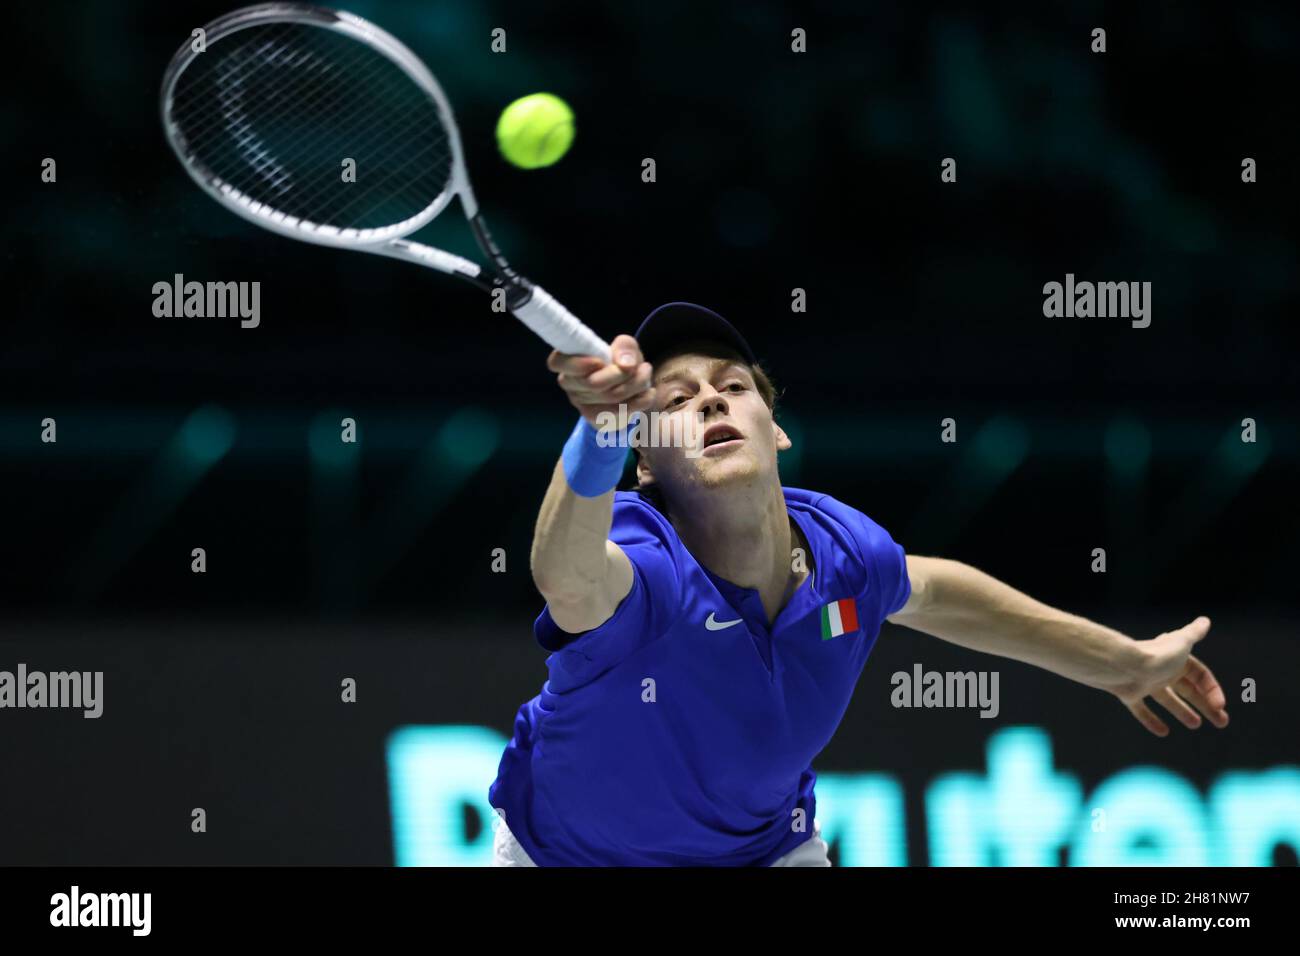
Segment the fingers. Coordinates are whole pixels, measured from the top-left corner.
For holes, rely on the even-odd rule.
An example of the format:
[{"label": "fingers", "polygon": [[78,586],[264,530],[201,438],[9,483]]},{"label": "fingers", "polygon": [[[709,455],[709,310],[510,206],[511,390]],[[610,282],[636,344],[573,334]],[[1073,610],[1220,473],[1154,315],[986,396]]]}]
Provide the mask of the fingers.
[{"label": "fingers", "polygon": [[631,381],[639,377],[639,373],[644,373],[643,377],[645,381],[644,387],[648,386],[650,369],[649,363],[642,362],[627,369],[614,364],[606,365],[586,376],[585,381],[586,386],[597,391],[612,388],[625,382]]},{"label": "fingers", "polygon": [[651,365],[643,360],[639,346],[633,336],[624,334],[616,337],[611,345],[612,362],[607,363],[596,357],[564,354],[553,350],[547,358],[547,368],[557,374],[557,382],[575,404],[581,406],[599,406],[627,404],[631,411],[648,409],[653,397],[651,389],[653,370]]},{"label": "fingers", "polygon": [[[1227,726],[1226,697],[1216,678],[1206,665],[1190,653],[1192,646],[1207,637],[1211,624],[1209,617],[1200,616],[1183,627],[1163,634],[1151,641],[1157,664],[1144,682],[1148,696],[1157,701],[1173,716],[1190,729],[1199,729],[1203,716],[1220,728]],[[1140,698],[1125,704],[1136,719],[1153,734],[1163,737],[1169,734],[1169,727]],[[1154,650],[1157,644],[1160,648],[1157,655]]]},{"label": "fingers", "polygon": [[1216,727],[1222,728],[1227,726],[1229,719],[1226,709],[1222,704],[1215,704],[1213,700],[1208,698],[1199,692],[1194,685],[1185,680],[1180,680],[1174,687],[1178,695],[1189,702]]},{"label": "fingers", "polygon": [[1198,729],[1202,722],[1200,717],[1193,708],[1168,686],[1159,690],[1152,695],[1169,713],[1190,729]]},{"label": "fingers", "polygon": [[[553,350],[548,357],[546,364],[548,369],[553,372],[580,376],[586,376],[597,370],[605,367],[607,363],[595,356],[568,354]],[[611,347],[613,361],[607,364],[626,375],[632,374],[643,361],[640,349],[633,336],[624,334],[616,337]]]},{"label": "fingers", "polygon": [[1216,678],[1207,666],[1192,654],[1188,659],[1186,671],[1181,680],[1186,681],[1208,701],[1215,708],[1221,709],[1226,707],[1226,697]]},{"label": "fingers", "polygon": [[651,383],[652,369],[649,363],[643,363],[630,375],[625,375],[613,366],[606,366],[590,376],[580,377],[562,373],[558,376],[558,382],[574,402],[587,405],[602,404],[618,404],[649,389]]},{"label": "fingers", "polygon": [[546,365],[549,370],[556,373],[565,373],[583,377],[605,366],[605,362],[600,358],[592,356],[566,354],[553,350],[548,357]]},{"label": "fingers", "polygon": [[604,394],[608,396],[610,401],[621,402],[634,396],[638,396],[650,388],[652,369],[649,363],[642,362],[640,366],[634,369],[630,377],[604,390]]},{"label": "fingers", "polygon": [[1195,620],[1174,632],[1185,640],[1191,645],[1197,643],[1207,635],[1211,625],[1210,619],[1203,615],[1196,618]]},{"label": "fingers", "polygon": [[1206,665],[1192,655],[1188,661],[1186,671],[1175,686],[1176,693],[1189,701],[1208,719],[1217,727],[1221,728],[1227,726],[1229,718],[1226,708],[1226,697],[1216,678]]},{"label": "fingers", "polygon": [[1126,705],[1135,718],[1149,731],[1159,737],[1169,736],[1169,727],[1147,707],[1143,701],[1139,700],[1132,703],[1127,703]]},{"label": "fingers", "polygon": [[626,334],[621,334],[615,338],[611,344],[611,353],[614,364],[629,374],[637,368],[643,360],[640,348],[633,336]]},{"label": "fingers", "polygon": [[656,393],[654,388],[648,388],[636,396],[628,399],[626,403],[628,408],[629,413],[645,411],[651,409],[654,404]]}]

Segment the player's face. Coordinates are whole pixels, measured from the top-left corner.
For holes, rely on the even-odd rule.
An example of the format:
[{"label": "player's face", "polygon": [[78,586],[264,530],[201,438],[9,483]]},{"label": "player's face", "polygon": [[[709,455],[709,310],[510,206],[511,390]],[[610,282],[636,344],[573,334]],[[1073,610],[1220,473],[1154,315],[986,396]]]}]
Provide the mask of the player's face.
[{"label": "player's face", "polygon": [[774,421],[747,365],[742,360],[689,353],[667,359],[655,368],[655,402],[650,411],[658,412],[657,447],[644,447],[640,466],[643,480],[650,476],[670,497],[775,478],[778,451],[791,447],[789,439]]}]

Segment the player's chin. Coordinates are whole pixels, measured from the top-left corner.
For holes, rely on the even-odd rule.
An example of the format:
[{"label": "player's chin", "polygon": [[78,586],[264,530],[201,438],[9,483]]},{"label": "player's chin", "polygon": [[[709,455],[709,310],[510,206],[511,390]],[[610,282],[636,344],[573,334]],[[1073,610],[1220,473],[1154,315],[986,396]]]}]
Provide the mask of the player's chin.
[{"label": "player's chin", "polygon": [[717,456],[702,455],[694,460],[694,467],[703,484],[715,487],[750,480],[760,472],[759,464],[746,449],[741,448],[723,455]]}]

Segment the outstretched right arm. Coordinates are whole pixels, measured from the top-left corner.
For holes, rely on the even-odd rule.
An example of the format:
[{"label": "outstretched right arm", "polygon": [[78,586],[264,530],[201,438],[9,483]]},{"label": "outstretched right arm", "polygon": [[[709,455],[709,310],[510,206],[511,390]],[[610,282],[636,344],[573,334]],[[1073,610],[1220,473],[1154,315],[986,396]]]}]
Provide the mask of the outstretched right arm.
[{"label": "outstretched right arm", "polygon": [[595,357],[551,353],[547,365],[582,417],[555,469],[540,510],[531,549],[531,569],[535,585],[546,600],[551,617],[564,632],[577,633],[597,628],[611,617],[632,587],[632,564],[620,548],[608,539],[612,525],[614,490],[627,449],[602,448],[595,442],[595,426],[602,411],[617,414],[620,403],[626,406],[628,414],[650,407],[653,397],[651,365],[643,361],[634,337],[620,334],[610,346],[614,360],[608,364]]}]

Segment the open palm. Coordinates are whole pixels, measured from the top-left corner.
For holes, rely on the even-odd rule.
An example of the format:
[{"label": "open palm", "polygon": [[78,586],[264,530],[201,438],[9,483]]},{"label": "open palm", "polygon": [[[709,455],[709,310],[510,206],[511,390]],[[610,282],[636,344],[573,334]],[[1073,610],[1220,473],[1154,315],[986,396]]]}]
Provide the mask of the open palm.
[{"label": "open palm", "polygon": [[1192,647],[1206,636],[1210,627],[1209,618],[1199,617],[1188,625],[1141,643],[1143,658],[1131,682],[1115,694],[1141,724],[1155,735],[1162,737],[1169,735],[1169,727],[1145,702],[1145,698],[1152,697],[1189,729],[1200,727],[1202,715],[1221,728],[1227,725],[1226,697],[1215,676],[1203,662],[1191,654]]}]

